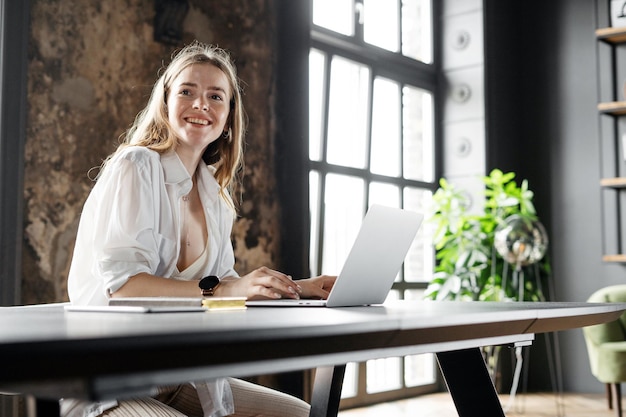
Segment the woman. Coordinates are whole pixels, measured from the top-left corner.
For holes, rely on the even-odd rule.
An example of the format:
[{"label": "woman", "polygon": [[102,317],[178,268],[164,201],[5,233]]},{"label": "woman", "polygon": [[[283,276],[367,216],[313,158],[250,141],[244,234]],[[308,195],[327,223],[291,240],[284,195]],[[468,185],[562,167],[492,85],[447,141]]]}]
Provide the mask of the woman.
[{"label": "woman", "polygon": [[[283,273],[262,267],[240,278],[234,268],[234,256],[230,237],[236,209],[229,193],[241,164],[244,127],[244,113],[236,70],[227,53],[218,48],[196,42],[180,50],[156,82],[147,105],[139,114],[117,150],[103,165],[96,183],[85,204],[81,218],[68,283],[69,300],[76,304],[106,305],[109,297],[160,296],[244,296],[249,299],[272,298],[326,298],[334,282],[334,277],[322,276],[295,281]],[[212,416],[235,415],[291,416],[308,415],[308,404],[293,397],[235,379],[161,388],[157,397],[103,404],[88,404],[72,400],[62,401],[62,412],[66,415],[146,416],[146,407],[155,415],[197,415]]]}]

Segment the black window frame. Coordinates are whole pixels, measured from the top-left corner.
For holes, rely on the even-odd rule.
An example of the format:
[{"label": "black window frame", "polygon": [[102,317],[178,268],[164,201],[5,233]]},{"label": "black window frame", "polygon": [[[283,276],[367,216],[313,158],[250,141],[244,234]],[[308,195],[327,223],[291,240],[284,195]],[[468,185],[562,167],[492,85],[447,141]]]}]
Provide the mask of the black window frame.
[{"label": "black window frame", "polygon": [[[440,15],[440,2],[433,0],[432,5],[433,27],[433,64],[426,64],[407,58],[399,58],[397,54],[374,47],[375,53],[362,54],[366,45],[354,43],[352,39],[312,25],[312,0],[297,1],[283,0],[277,3],[277,103],[276,169],[281,208],[281,254],[280,267],[296,276],[307,277],[312,273],[309,262],[310,228],[309,195],[309,171],[319,167],[324,162],[310,161],[308,137],[309,133],[309,78],[308,57],[311,48],[338,54],[345,58],[377,68],[375,75],[385,77],[388,72],[388,64],[395,64],[400,59],[406,64],[400,75],[400,82],[434,91],[434,144],[435,162],[434,182],[413,182],[406,184],[404,179],[398,178],[398,185],[417,185],[435,192],[442,170],[442,135],[441,120],[443,96],[440,53],[441,25],[438,19]],[[422,394],[440,388],[441,380],[427,387],[406,388],[391,394],[387,392],[364,395],[365,363],[359,365],[358,397],[342,400],[342,407],[359,406]],[[402,283],[394,284],[394,289],[424,289],[428,283]],[[337,173],[350,173],[351,168],[331,167]],[[377,176],[373,175],[369,178],[375,180]],[[364,62],[363,55],[368,56]]]}]

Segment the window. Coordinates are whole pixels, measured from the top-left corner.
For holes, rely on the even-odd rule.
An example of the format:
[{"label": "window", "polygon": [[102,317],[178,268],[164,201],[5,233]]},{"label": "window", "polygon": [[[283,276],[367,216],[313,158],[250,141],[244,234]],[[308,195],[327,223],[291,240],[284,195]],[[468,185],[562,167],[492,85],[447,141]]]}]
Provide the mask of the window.
[{"label": "window", "polygon": [[[435,105],[437,85],[433,57],[433,14],[430,0],[313,0],[311,47],[309,55],[309,197],[311,218],[310,263],[312,274],[338,273],[353,242],[367,208],[376,203],[424,212],[436,187]],[[436,367],[432,354],[408,357],[379,359],[362,364],[351,364],[347,367],[342,396],[345,405],[356,405],[406,396],[433,389],[436,383]],[[434,255],[428,226],[423,224],[394,285],[389,297],[418,300],[430,279],[434,264]]]}]

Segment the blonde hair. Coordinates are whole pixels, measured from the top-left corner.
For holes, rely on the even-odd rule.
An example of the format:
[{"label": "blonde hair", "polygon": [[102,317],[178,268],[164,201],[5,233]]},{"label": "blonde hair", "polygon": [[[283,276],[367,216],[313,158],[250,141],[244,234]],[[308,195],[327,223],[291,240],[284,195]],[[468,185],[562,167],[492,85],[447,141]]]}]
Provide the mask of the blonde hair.
[{"label": "blonde hair", "polygon": [[221,188],[219,193],[234,209],[234,205],[228,194],[236,184],[237,175],[243,165],[243,142],[246,120],[241,97],[242,93],[235,66],[228,52],[218,47],[195,41],[174,54],[172,60],[162,73],[153,87],[150,98],[146,106],[137,116],[133,124],[122,137],[123,141],[114,154],[129,146],[142,146],[161,153],[176,149],[177,139],[168,120],[166,101],[173,82],[180,73],[189,66],[195,64],[208,64],[213,65],[222,71],[228,80],[231,92],[228,135],[223,135],[209,145],[205,151],[202,158],[207,165],[212,165],[216,167],[215,177]]}]

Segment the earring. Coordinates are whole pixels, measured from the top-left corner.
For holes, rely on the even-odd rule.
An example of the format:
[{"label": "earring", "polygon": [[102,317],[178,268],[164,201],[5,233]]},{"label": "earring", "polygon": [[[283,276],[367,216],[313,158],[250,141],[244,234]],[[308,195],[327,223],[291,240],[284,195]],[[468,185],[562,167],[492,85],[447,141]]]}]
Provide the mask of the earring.
[{"label": "earring", "polygon": [[229,130],[223,131],[222,137],[225,139],[229,138],[230,136],[230,128]]}]

